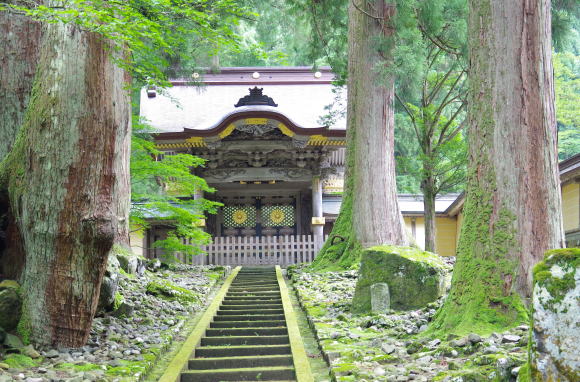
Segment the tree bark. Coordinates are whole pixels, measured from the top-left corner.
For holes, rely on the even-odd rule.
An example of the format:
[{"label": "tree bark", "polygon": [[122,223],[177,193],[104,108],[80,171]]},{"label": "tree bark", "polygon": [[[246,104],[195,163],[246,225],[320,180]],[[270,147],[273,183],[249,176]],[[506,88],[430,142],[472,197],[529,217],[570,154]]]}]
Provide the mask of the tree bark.
[{"label": "tree bark", "polygon": [[[394,143],[394,78],[385,79],[378,72],[379,67],[392,63],[392,47],[382,51],[377,50],[377,38],[391,37],[395,5],[385,0],[377,0],[373,2],[360,2],[357,8],[352,0],[349,6],[349,50],[347,116],[348,129],[355,133],[350,135],[354,142],[354,170],[350,175],[354,177],[353,222],[356,237],[363,247],[384,244],[403,245],[407,243],[403,221],[398,205],[395,176]],[[358,8],[366,8],[365,13]]]},{"label": "tree bark", "polygon": [[11,151],[2,164],[3,178],[6,182],[11,213],[20,234],[21,247],[26,258],[21,280],[24,299],[20,330],[36,343],[74,347],[82,346],[88,338],[109,251],[116,237],[128,233],[129,185],[130,103],[128,92],[123,87],[130,81],[126,73],[115,65],[110,55],[111,51],[101,37],[72,26],[56,23],[43,25],[41,39],[37,42],[40,52],[34,85],[18,137]]},{"label": "tree bark", "polygon": [[347,117],[347,161],[345,175],[345,190],[339,216],[327,242],[322,249],[314,265],[319,266],[337,266],[348,267],[358,260],[357,252],[364,247],[383,244],[406,245],[407,239],[403,219],[398,206],[395,171],[394,150],[394,79],[386,79],[379,72],[380,66],[388,65],[392,60],[392,48],[379,50],[377,39],[392,35],[392,21],[395,11],[395,4],[384,0],[356,2],[349,0],[349,47]]},{"label": "tree bark", "polygon": [[469,105],[468,115],[470,129],[468,139],[470,146],[469,171],[464,212],[465,217],[458,247],[458,258],[454,273],[450,294],[435,321],[435,328],[458,332],[473,330],[487,332],[517,325],[525,316],[521,300],[530,297],[533,265],[539,261],[546,249],[563,247],[560,190],[557,161],[553,79],[552,79],[550,0],[470,0],[469,35],[470,58]]},{"label": "tree bark", "polygon": [[[0,160],[6,157],[10,151],[23,121],[25,111],[28,104],[38,60],[41,25],[27,17],[13,12],[3,11],[0,15],[0,34],[1,38],[0,63]],[[0,249],[0,273],[9,278],[18,279],[24,266],[24,254],[21,247],[19,230],[14,223],[14,216],[10,213],[8,196],[2,191],[0,197],[1,232]]]},{"label": "tree bark", "polygon": [[[435,178],[431,175],[427,175],[421,185],[423,193],[424,205],[425,233],[425,251],[436,252],[436,228],[435,221],[436,217],[435,202]],[[429,171],[429,169],[424,169],[424,171]]]}]

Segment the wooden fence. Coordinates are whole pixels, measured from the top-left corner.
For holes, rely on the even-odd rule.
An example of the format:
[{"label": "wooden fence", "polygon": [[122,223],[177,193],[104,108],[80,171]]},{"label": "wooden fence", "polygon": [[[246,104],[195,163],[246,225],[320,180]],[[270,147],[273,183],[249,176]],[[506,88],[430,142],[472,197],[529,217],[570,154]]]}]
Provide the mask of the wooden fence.
[{"label": "wooden fence", "polygon": [[276,237],[272,236],[256,237],[215,237],[212,244],[201,247],[207,253],[195,256],[187,262],[183,255],[178,257],[182,262],[197,265],[263,265],[288,265],[308,262],[312,262],[328,236],[320,239],[311,235],[299,235],[297,236],[282,236]]}]

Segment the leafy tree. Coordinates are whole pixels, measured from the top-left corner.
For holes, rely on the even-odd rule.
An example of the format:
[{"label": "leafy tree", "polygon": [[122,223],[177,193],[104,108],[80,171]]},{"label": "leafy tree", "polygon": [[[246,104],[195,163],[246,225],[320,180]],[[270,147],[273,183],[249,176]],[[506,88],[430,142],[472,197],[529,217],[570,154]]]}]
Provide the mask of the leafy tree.
[{"label": "leafy tree", "polygon": [[[424,197],[425,231],[425,250],[435,251],[435,198],[440,193],[454,190],[463,183],[465,176],[466,149],[462,134],[466,123],[461,121],[466,105],[466,71],[463,65],[462,41],[453,40],[448,37],[448,30],[453,29],[460,31],[462,24],[460,19],[455,18],[458,11],[448,13],[447,4],[440,2],[432,1],[420,3],[428,9],[417,8],[415,12],[417,26],[421,33],[423,45],[417,47],[414,59],[417,63],[419,75],[412,79],[407,75],[407,83],[400,84],[401,94],[397,94],[397,99],[410,120],[419,149],[418,157],[410,160],[403,158],[398,159],[401,165],[417,177]],[[451,15],[451,22],[444,19]],[[409,98],[412,102],[407,102],[404,98]],[[455,25],[459,19],[460,27]],[[460,3],[459,12],[463,9]],[[419,91],[412,90],[419,87]]]},{"label": "leafy tree", "polygon": [[570,52],[563,52],[554,54],[555,91],[556,99],[556,113],[558,128],[559,159],[563,160],[580,153],[580,113],[578,113],[578,105],[580,105],[580,56]]},{"label": "leafy tree", "polygon": [[[135,231],[141,231],[150,227],[152,220],[157,223],[164,222],[171,228],[166,238],[154,243],[154,247],[163,249],[164,253],[163,260],[168,261],[174,260],[174,255],[178,253],[188,256],[199,255],[201,251],[199,245],[211,243],[211,236],[198,227],[204,216],[205,212],[214,213],[221,204],[204,199],[195,199],[191,196],[198,194],[202,191],[210,193],[215,191],[201,178],[192,174],[192,168],[204,165],[205,160],[188,154],[163,155],[163,152],[156,149],[151,133],[154,132],[147,124],[137,122],[133,127],[131,162],[131,200],[132,204],[130,216],[131,229]],[[138,122],[138,116],[134,116]]]}]

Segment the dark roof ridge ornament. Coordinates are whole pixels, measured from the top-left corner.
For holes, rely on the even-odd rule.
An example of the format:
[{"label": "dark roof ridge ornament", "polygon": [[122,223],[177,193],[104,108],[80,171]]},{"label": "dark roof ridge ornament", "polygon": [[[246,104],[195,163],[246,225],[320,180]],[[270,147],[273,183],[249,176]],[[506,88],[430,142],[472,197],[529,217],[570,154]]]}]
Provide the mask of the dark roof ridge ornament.
[{"label": "dark roof ridge ornament", "polygon": [[249,88],[250,94],[243,97],[239,99],[238,103],[233,106],[237,107],[253,105],[271,106],[276,107],[279,105],[274,102],[272,98],[262,94],[263,88],[258,88],[256,85],[253,89]]}]

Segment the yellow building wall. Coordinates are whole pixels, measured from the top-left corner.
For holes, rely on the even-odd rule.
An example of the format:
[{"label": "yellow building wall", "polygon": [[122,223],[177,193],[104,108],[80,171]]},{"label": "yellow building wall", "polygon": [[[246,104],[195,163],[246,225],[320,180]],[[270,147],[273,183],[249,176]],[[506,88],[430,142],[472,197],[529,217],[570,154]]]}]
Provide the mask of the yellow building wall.
[{"label": "yellow building wall", "polygon": [[455,256],[456,252],[457,221],[458,220],[452,217],[436,217],[436,243],[437,253],[442,256]]},{"label": "yellow building wall", "polygon": [[145,256],[145,243],[144,241],[145,239],[143,230],[138,230],[140,231],[131,232],[129,237],[130,241],[130,245],[133,253],[137,255],[144,256]]},{"label": "yellow building wall", "polygon": [[562,187],[562,209],[564,230],[567,231],[580,228],[580,184],[576,183],[570,183]]},{"label": "yellow building wall", "polygon": [[[457,219],[446,217],[437,217],[435,222],[436,226],[436,245],[438,254],[442,256],[455,256],[457,229]],[[405,224],[409,234],[412,234],[412,223],[415,218],[415,235],[413,235],[416,243],[420,248],[424,249],[425,237],[425,232],[424,217],[404,217]]]}]

